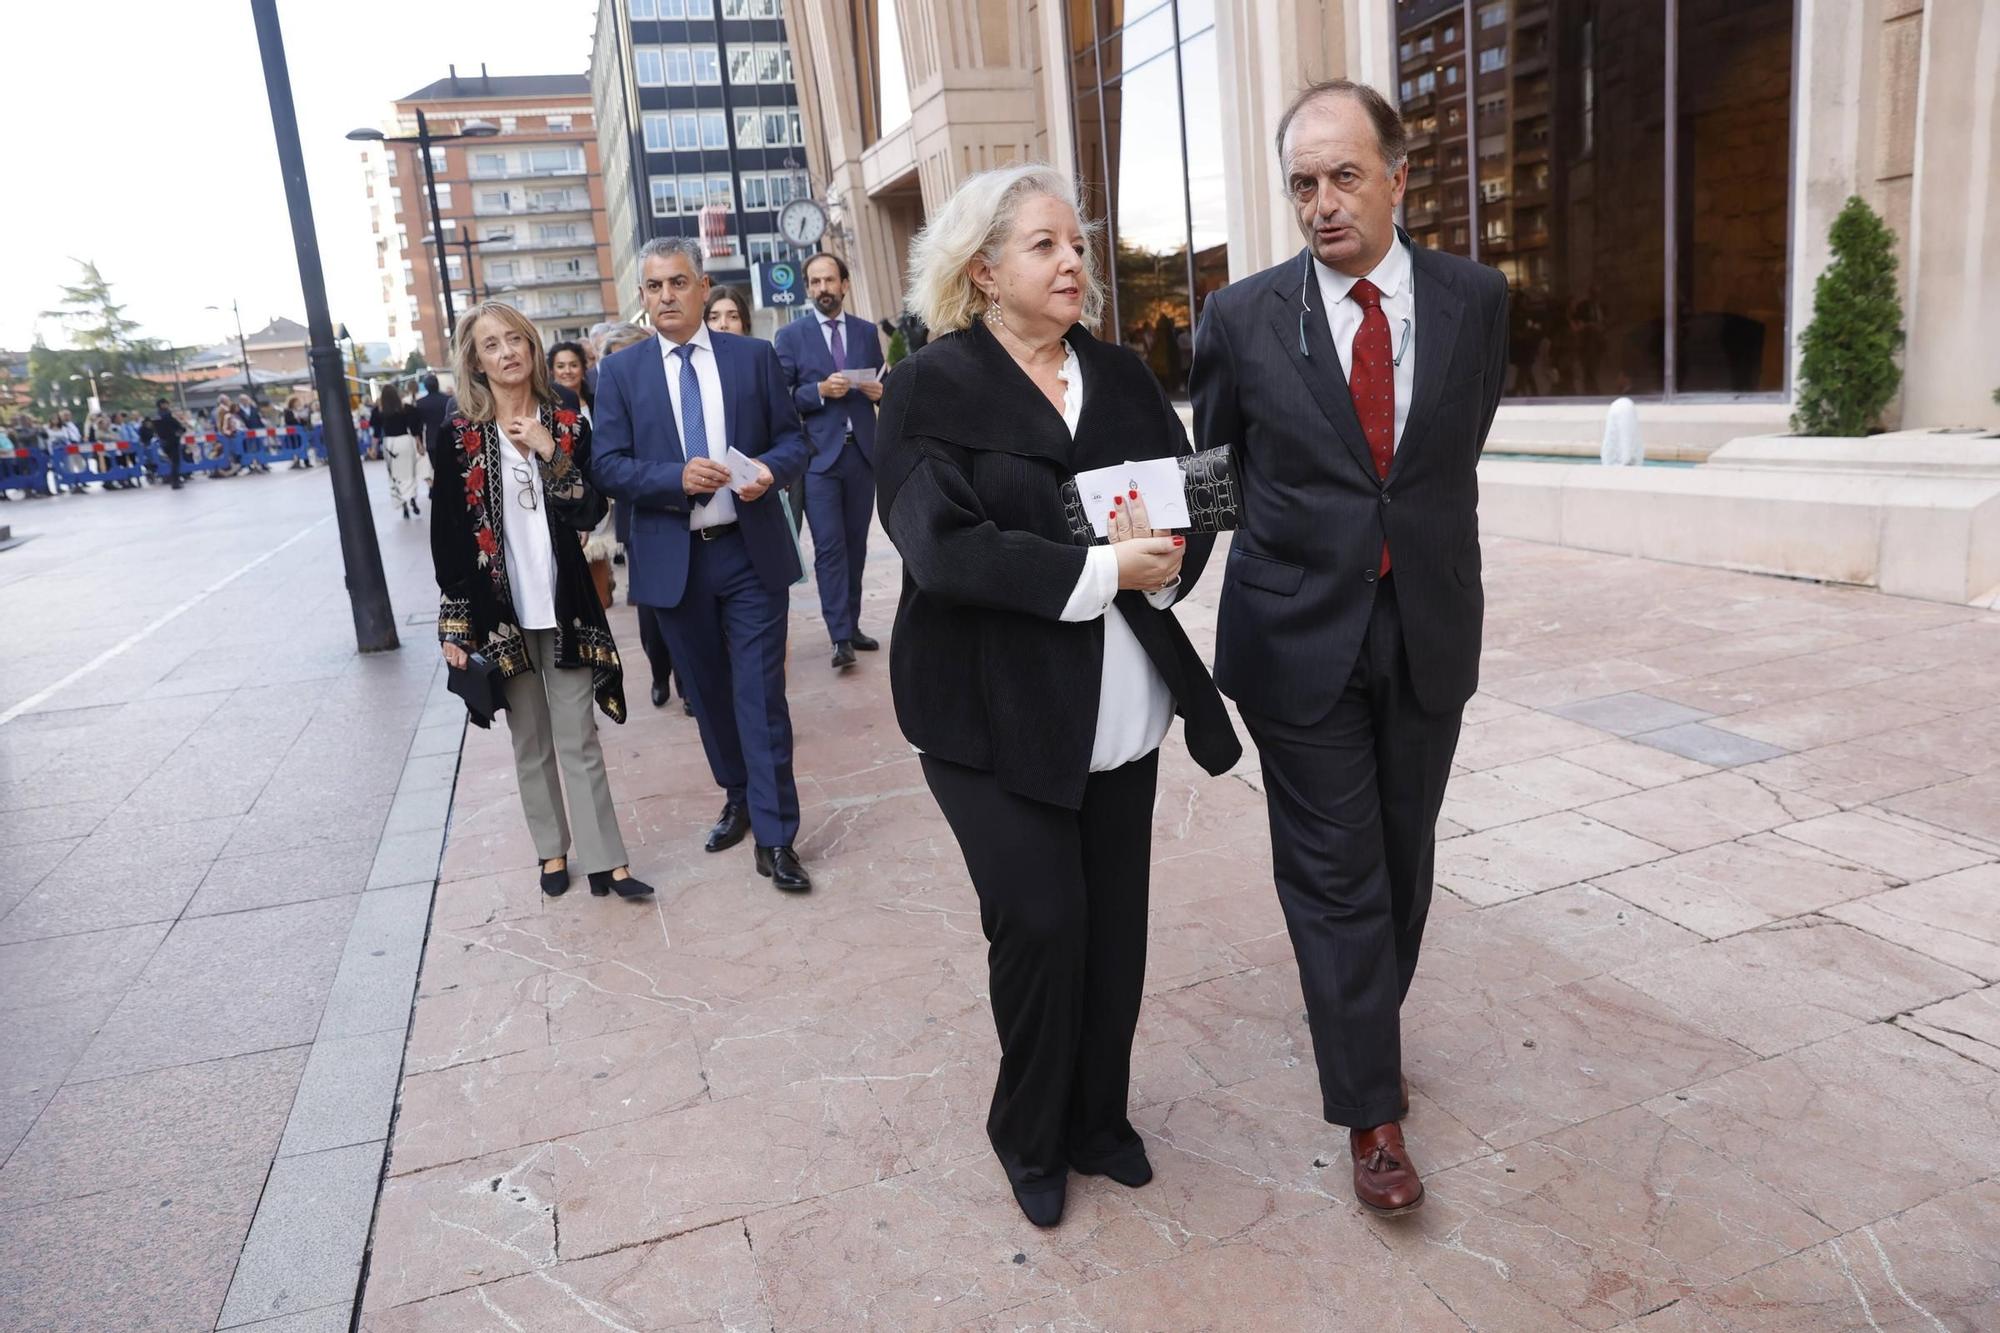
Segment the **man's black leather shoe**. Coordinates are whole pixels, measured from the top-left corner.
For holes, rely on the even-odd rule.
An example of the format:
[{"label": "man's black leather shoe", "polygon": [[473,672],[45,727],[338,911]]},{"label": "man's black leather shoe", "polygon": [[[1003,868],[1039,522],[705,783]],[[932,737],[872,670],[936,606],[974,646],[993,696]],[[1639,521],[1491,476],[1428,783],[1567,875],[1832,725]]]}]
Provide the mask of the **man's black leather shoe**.
[{"label": "man's black leather shoe", "polygon": [[856,660],[854,645],[848,641],[840,641],[835,644],[831,665],[833,669],[843,671],[856,665]]},{"label": "man's black leather shoe", "polygon": [[808,893],[813,886],[792,845],[776,847],[758,846],[755,851],[755,862],[758,873],[773,880],[774,886],[783,891],[793,893]]},{"label": "man's black leather shoe", "polygon": [[669,701],[670,695],[667,685],[656,683],[652,685],[650,694],[652,706],[656,708],[662,707]]},{"label": "man's black leather shoe", "polygon": [[857,630],[853,635],[850,641],[854,649],[863,652],[872,652],[880,650],[880,642],[864,633]]},{"label": "man's black leather shoe", "polygon": [[745,805],[731,802],[726,804],[720,817],[707,836],[705,843],[705,852],[714,853],[729,849],[742,841],[750,831],[750,819]]}]

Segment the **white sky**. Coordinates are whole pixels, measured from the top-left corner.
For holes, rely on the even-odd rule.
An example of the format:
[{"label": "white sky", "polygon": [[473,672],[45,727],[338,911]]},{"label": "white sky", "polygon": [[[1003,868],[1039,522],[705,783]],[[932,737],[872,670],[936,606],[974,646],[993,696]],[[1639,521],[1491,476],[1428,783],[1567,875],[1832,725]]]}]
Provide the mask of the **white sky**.
[{"label": "white sky", "polygon": [[[38,319],[77,272],[71,258],[94,259],[145,335],[199,345],[234,336],[229,300],[240,300],[246,332],[281,314],[304,321],[303,301],[249,0],[55,0],[55,4],[8,0],[0,32],[8,57],[0,88],[0,122],[8,125],[8,202],[0,214],[0,347],[25,348],[39,325],[48,341],[61,344],[60,325]],[[385,125],[394,99],[446,75],[448,63],[475,75],[483,60],[493,75],[586,72],[596,0],[280,0],[279,7],[332,317],[363,341],[386,338],[358,145],[342,137],[352,127]]]}]

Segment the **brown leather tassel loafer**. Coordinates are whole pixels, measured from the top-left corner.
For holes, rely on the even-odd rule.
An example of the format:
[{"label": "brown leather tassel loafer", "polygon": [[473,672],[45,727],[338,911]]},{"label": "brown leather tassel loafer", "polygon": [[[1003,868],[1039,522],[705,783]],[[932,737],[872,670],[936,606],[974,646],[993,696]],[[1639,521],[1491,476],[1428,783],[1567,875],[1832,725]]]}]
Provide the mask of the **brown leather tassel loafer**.
[{"label": "brown leather tassel loafer", "polygon": [[1350,1131],[1354,1186],[1357,1198],[1366,1209],[1380,1216],[1396,1216],[1416,1211],[1423,1204],[1424,1188],[1405,1148],[1400,1123],[1390,1122],[1370,1129]]}]

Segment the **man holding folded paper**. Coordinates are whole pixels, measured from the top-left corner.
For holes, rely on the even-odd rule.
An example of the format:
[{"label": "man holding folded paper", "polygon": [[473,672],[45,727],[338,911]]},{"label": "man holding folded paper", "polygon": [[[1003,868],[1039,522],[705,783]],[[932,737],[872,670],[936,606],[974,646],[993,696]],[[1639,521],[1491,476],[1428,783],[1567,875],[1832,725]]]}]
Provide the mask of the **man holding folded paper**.
[{"label": "man holding folded paper", "polygon": [[641,249],[641,296],[657,336],[602,361],[594,410],[598,442],[591,475],[601,490],[634,507],[628,565],[634,603],[655,616],[695,714],[712,774],[727,795],[722,814],[707,836],[705,851],[721,852],[755,832],[755,868],[784,892],[808,892],[812,884],[793,847],[800,816],[784,673],[790,584],[802,574],[797,546],[776,494],[806,468],[807,445],[777,357],[769,343],[710,330],[703,320],[708,287],[698,241],[660,236]]},{"label": "man holding folded paper", "polygon": [[1507,346],[1508,284],[1498,271],[1412,244],[1393,219],[1407,182],[1406,133],[1395,109],[1375,90],[1339,79],[1302,91],[1278,123],[1280,168],[1307,248],[1277,267],[1241,280],[1211,296],[1199,327],[1190,382],[1198,434],[1205,446],[1233,445],[1243,519],[1229,557],[1217,626],[1216,683],[1237,702],[1262,758],[1278,892],[1298,960],[1327,1121],[1349,1127],[1354,1187],[1362,1205],[1382,1215],[1418,1208],[1424,1190],[1401,1133],[1408,1100],[1399,1012],[1415,971],[1432,892],[1434,831],[1466,702],[1476,689],[1483,613],[1475,469],[1500,396]]}]

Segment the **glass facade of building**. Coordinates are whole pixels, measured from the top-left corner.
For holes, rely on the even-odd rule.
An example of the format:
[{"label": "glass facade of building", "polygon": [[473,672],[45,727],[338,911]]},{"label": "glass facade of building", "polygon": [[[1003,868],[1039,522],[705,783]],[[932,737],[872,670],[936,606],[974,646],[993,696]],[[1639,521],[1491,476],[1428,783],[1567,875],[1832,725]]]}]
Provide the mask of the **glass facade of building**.
[{"label": "glass facade of building", "polygon": [[777,231],[777,213],[804,188],[806,148],[780,0],[623,0],[629,31],[629,95],[635,108],[637,177],[631,190],[645,236],[678,235],[700,238],[707,252],[709,273],[719,282],[747,287],[750,265],[793,252]]},{"label": "glass facade of building", "polygon": [[1185,396],[1193,328],[1208,293],[1228,282],[1224,160],[1213,0],[1066,0],[1078,168],[1091,217],[1101,222],[1100,260],[1111,291],[1102,336],[1121,341],[1145,359],[1171,395]]},{"label": "glass facade of building", "polygon": [[1417,242],[1491,264],[1507,275],[1514,294],[1507,394],[1527,398],[1781,394],[1785,387],[1794,0],[1383,0],[1394,5],[1399,102],[1411,136],[1405,223]]}]

